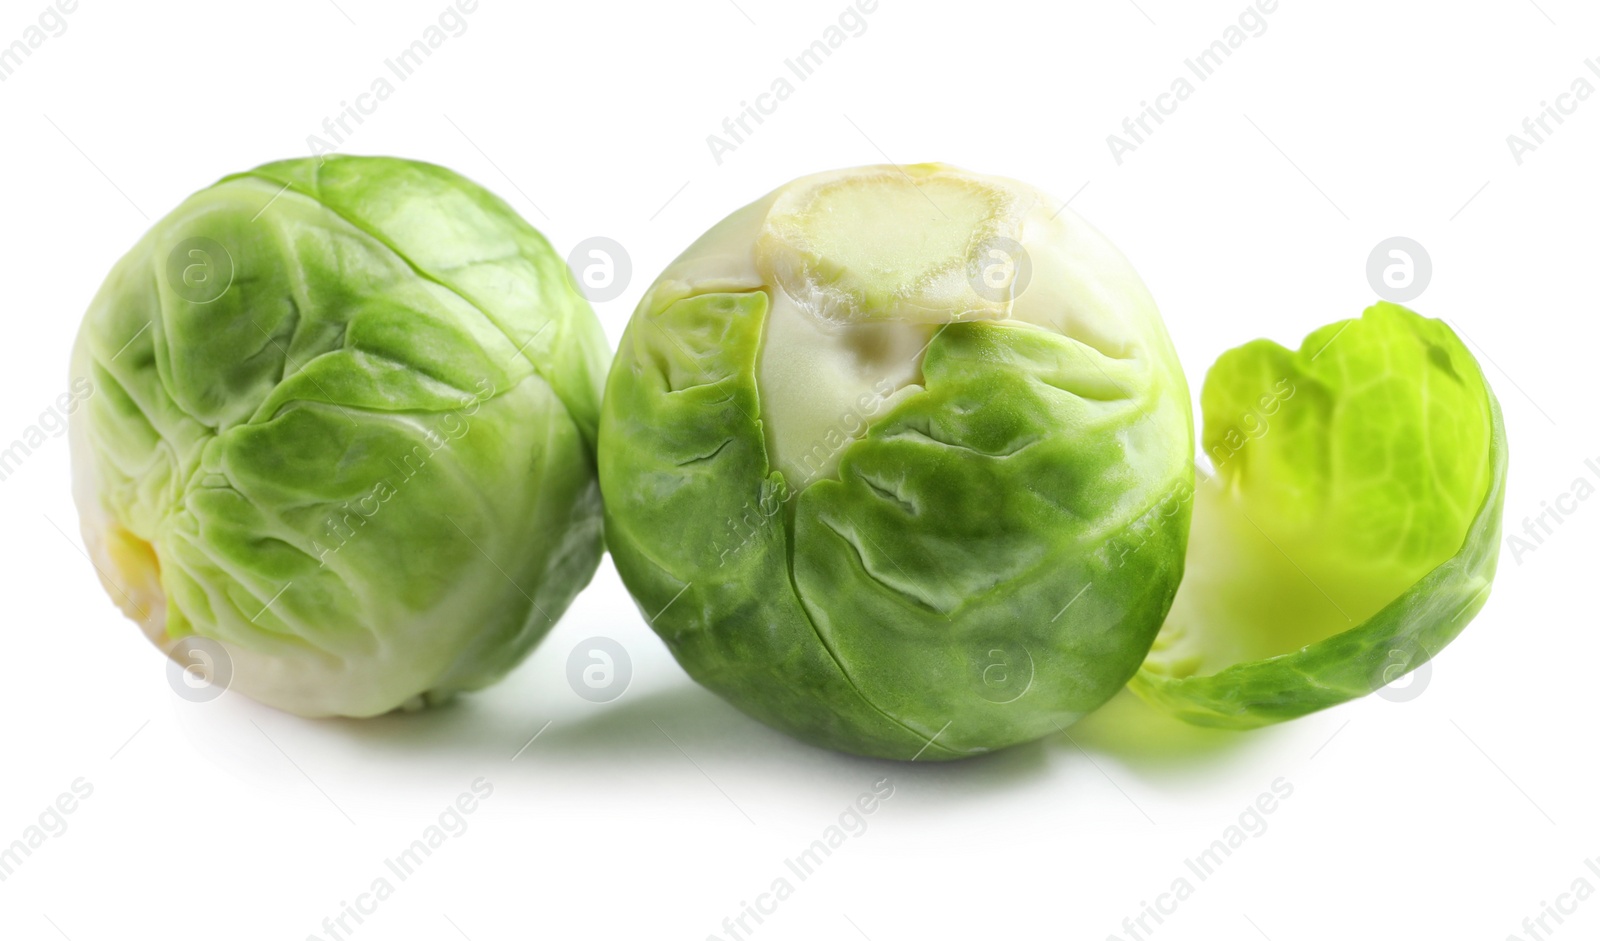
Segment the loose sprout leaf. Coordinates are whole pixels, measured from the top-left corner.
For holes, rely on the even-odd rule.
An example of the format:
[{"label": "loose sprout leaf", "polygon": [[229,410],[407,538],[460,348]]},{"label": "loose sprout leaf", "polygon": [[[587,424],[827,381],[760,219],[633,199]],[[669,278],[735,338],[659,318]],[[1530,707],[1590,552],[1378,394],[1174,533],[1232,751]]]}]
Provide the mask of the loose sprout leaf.
[{"label": "loose sprout leaf", "polygon": [[1147,662],[1131,684],[1136,693],[1192,723],[1244,729],[1296,717],[1370,693],[1424,663],[1449,643],[1484,605],[1495,573],[1507,460],[1505,433],[1499,406],[1473,357],[1447,325],[1384,302],[1357,319],[1329,325],[1311,334],[1296,352],[1262,340],[1229,351],[1211,368],[1202,395],[1205,452],[1217,471],[1197,487],[1184,582]]}]

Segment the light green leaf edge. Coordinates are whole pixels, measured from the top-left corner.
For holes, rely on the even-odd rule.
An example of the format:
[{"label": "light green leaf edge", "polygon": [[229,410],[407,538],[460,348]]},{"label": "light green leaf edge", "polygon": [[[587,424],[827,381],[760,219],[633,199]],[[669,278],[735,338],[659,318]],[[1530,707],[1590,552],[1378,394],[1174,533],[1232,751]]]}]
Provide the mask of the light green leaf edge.
[{"label": "light green leaf edge", "polygon": [[1480,368],[1478,375],[1488,399],[1492,469],[1489,486],[1457,553],[1434,568],[1374,615],[1353,628],[1288,654],[1236,664],[1210,675],[1176,678],[1142,667],[1128,686],[1144,700],[1194,725],[1245,730],[1296,718],[1367,695],[1427,662],[1459,635],[1487,601],[1498,562],[1502,512],[1506,486],[1508,450],[1501,408]]}]

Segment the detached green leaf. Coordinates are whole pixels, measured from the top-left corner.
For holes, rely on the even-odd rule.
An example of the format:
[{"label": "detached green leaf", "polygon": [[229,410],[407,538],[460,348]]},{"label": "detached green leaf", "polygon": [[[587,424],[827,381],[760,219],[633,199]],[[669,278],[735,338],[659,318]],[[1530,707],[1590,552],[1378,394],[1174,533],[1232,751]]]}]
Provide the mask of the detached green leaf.
[{"label": "detached green leaf", "polygon": [[1496,567],[1507,461],[1506,439],[1499,406],[1475,360],[1447,325],[1382,302],[1354,320],[1332,324],[1310,334],[1297,352],[1260,340],[1228,352],[1212,367],[1203,390],[1204,446],[1217,472],[1198,486],[1184,581],[1150,656],[1131,685],[1145,699],[1197,725],[1248,728],[1293,718],[1370,693],[1423,664],[1456,637],[1487,600]]}]

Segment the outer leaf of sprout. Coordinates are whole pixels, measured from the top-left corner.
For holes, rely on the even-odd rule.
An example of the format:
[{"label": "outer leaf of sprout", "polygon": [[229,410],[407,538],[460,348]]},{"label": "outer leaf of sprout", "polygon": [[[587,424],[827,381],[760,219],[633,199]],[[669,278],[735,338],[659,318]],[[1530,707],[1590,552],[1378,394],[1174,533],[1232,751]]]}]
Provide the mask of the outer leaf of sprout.
[{"label": "outer leaf of sprout", "polygon": [[1357,320],[1332,324],[1311,334],[1296,352],[1260,340],[1225,354],[1212,369],[1203,392],[1206,449],[1219,471],[1197,491],[1187,576],[1153,651],[1131,685],[1140,696],[1196,724],[1245,729],[1299,716],[1367,694],[1421,665],[1454,639],[1486,601],[1495,571],[1507,464],[1506,437],[1498,404],[1471,354],[1447,326],[1392,304],[1378,304]]}]

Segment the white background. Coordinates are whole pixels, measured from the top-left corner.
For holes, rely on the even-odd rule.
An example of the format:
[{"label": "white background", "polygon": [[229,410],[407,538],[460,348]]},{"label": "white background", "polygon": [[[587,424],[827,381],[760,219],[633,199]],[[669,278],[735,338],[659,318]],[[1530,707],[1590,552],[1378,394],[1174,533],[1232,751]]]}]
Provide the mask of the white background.
[{"label": "white background", "polygon": [[[1183,874],[1197,887],[1153,937],[1217,939],[1505,938],[1565,892],[1600,852],[1593,755],[1600,498],[1585,502],[1533,553],[1504,552],[1493,598],[1408,702],[1369,698],[1263,732],[1130,738],[1100,715],[1059,737],[945,767],[859,760],[800,745],[744,717],[686,679],[634,609],[608,561],[543,646],[504,683],[440,712],[367,721],[303,721],[231,695],[199,705],[173,694],[162,658],[105,598],[79,548],[65,438],[52,438],[0,485],[4,644],[0,654],[0,843],[10,843],[80,777],[94,792],[0,888],[0,938],[329,938],[324,928],[477,777],[493,783],[493,797],[354,932],[355,939],[728,938],[722,922],[760,894],[875,779],[891,778],[895,796],[746,938],[1129,938],[1122,924]],[[711,222],[793,176],[840,165],[940,160],[1030,181],[1066,199],[1128,254],[1158,297],[1194,388],[1218,352],[1260,335],[1289,343],[1372,302],[1365,261],[1380,239],[1409,235],[1432,254],[1433,282],[1412,307],[1454,323],[1478,355],[1503,404],[1512,446],[1508,533],[1600,464],[1594,276],[1600,101],[1587,101],[1518,165],[1505,139],[1582,74],[1600,47],[1600,13],[1577,0],[1283,2],[1254,36],[1119,166],[1105,141],[1238,17],[1245,0],[937,3],[883,0],[854,36],[719,165],[705,141],[836,19],[846,0],[764,0],[559,4],[483,0],[475,13],[340,149],[442,162],[497,190],[565,252],[596,234],[626,246],[635,276],[619,298],[595,305],[614,344],[649,279]],[[101,277],[155,219],[222,174],[309,151],[307,139],[437,18],[445,0],[118,3],[88,0],[0,86],[0,278],[8,315],[0,348],[0,445],[21,436],[65,389],[69,340]],[[579,699],[565,679],[568,653],[592,636],[614,637],[632,656],[632,687],[609,705]],[[1261,832],[1202,883],[1183,867],[1279,777],[1294,787]],[[21,37],[45,0],[3,0],[0,45]],[[1596,937],[1600,900],[1587,900],[1554,936]]]}]

